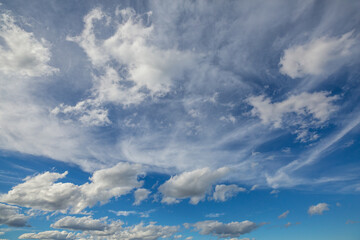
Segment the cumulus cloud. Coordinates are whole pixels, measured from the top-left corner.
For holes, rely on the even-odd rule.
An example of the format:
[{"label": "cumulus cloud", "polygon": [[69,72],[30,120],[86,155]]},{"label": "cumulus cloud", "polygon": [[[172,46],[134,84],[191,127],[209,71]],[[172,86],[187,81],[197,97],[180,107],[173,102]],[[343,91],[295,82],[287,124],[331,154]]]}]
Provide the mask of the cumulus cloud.
[{"label": "cumulus cloud", "polygon": [[152,193],[148,190],[143,188],[138,188],[140,189],[137,189],[134,193],[135,200],[133,204],[134,205],[140,205],[141,202],[147,199],[150,193]]},{"label": "cumulus cloud", "polygon": [[31,177],[24,178],[25,182],[14,187],[6,194],[0,196],[1,201],[27,207],[48,211],[54,211],[58,210],[64,212],[70,209],[75,213],[79,213],[87,207],[91,207],[99,202],[103,204],[113,197],[118,197],[128,193],[135,188],[141,187],[142,182],[138,181],[138,177],[142,172],[140,165],[125,163],[119,163],[113,167],[95,171],[90,179],[90,181],[82,185],[76,185],[69,183],[55,182],[67,176],[67,171],[61,174],[57,173],[47,172]]},{"label": "cumulus cloud", "polygon": [[[147,96],[155,97],[165,94],[170,91],[174,79],[182,76],[185,70],[191,68],[193,65],[195,58],[190,52],[179,51],[175,49],[162,49],[152,44],[150,40],[154,30],[150,20],[152,13],[136,14],[135,10],[131,8],[120,9],[116,14],[122,21],[116,25],[116,30],[114,34],[108,38],[104,39],[97,38],[95,32],[95,23],[105,19],[109,25],[113,20],[97,7],[84,17],[84,29],[80,36],[66,38],[70,41],[78,43],[85,51],[93,65],[97,69],[102,69],[106,71],[106,75],[95,78],[93,94],[99,102],[109,102],[126,105],[131,104],[138,104],[144,100]],[[115,68],[109,66],[115,61],[124,70],[121,72],[115,71]]]},{"label": "cumulus cloud", "polygon": [[54,224],[50,224],[52,228],[56,228],[72,230],[77,231],[88,231],[92,230],[101,231],[105,230],[106,224],[104,221],[97,219],[92,219],[92,217],[88,216],[79,218],[75,217],[67,216],[57,221]]},{"label": "cumulus cloud", "polygon": [[298,139],[305,141],[316,139],[316,134],[310,135],[309,128],[312,127],[316,128],[322,125],[329,119],[331,114],[337,110],[337,106],[334,105],[334,101],[338,100],[338,96],[331,96],[329,92],[318,92],[310,93],[304,92],[297,95],[292,95],[283,101],[272,103],[271,100],[263,95],[255,96],[248,98],[248,102],[253,108],[251,114],[260,118],[263,124],[270,125],[276,128],[290,127],[297,127],[294,132],[298,134]]},{"label": "cumulus cloud", "polygon": [[216,221],[210,220],[206,221],[198,222],[192,225],[198,231],[203,235],[211,235],[222,238],[230,238],[239,237],[239,236],[244,234],[249,233],[258,228],[261,225],[257,225],[257,224],[247,220],[246,221],[238,222],[224,223]]},{"label": "cumulus cloud", "polygon": [[243,192],[247,190],[234,184],[230,185],[226,185],[220,184],[222,185],[216,185],[215,190],[213,194],[213,199],[216,201],[222,201],[222,202],[226,201],[230,198],[237,195],[239,192]]},{"label": "cumulus cloud", "polygon": [[277,217],[280,219],[285,218],[286,218],[290,212],[288,209],[287,211],[286,211]]},{"label": "cumulus cloud", "polygon": [[309,215],[322,215],[324,211],[329,211],[329,205],[326,203],[318,203],[317,205],[313,205],[309,207],[308,212]]},{"label": "cumulus cloud", "polygon": [[280,72],[289,76],[292,78],[297,78],[309,75],[329,75],[337,70],[345,64],[350,62],[351,56],[359,52],[359,50],[356,45],[358,45],[358,41],[356,36],[354,36],[353,32],[348,32],[339,37],[327,37],[327,36],[311,40],[311,41],[302,45],[296,45],[289,48],[284,51],[284,54],[280,60]]},{"label": "cumulus cloud", "polygon": [[17,25],[13,16],[8,13],[0,13],[0,37],[3,41],[0,45],[0,73],[8,75],[18,75],[26,77],[31,77],[48,75],[58,70],[48,65],[48,63],[51,57],[51,53],[46,45],[48,45],[44,39],[39,40],[35,38],[34,34],[30,32],[26,32]]},{"label": "cumulus cloud", "polygon": [[45,232],[33,233],[26,233],[19,236],[19,239],[30,239],[49,240],[60,240],[75,239],[75,234],[64,231],[43,231]]},{"label": "cumulus cloud", "polygon": [[127,227],[122,230],[121,231],[114,234],[115,239],[133,240],[140,239],[155,240],[161,238],[169,238],[178,231],[178,227],[176,226],[167,226],[155,225],[155,223],[150,223],[149,225],[145,225],[141,222],[140,224],[129,227]]},{"label": "cumulus cloud", "polygon": [[28,218],[28,217],[24,215],[19,213],[20,211],[19,207],[7,205],[0,203],[0,225],[4,224],[13,227],[22,227],[26,226]]},{"label": "cumulus cloud", "polygon": [[[154,222],[150,222],[147,226],[142,222],[138,224],[126,227],[122,227],[123,223],[119,221],[112,221],[105,226],[104,230],[87,229],[79,235],[87,239],[89,238],[92,239],[98,237],[108,239],[113,239],[136,240],[141,239],[152,240],[156,240],[160,238],[169,238],[173,235],[178,232],[178,226],[166,226],[158,225]],[[80,221],[76,221],[80,223],[81,225]]]},{"label": "cumulus cloud", "polygon": [[159,191],[163,194],[162,202],[165,203],[170,204],[179,202],[179,199],[190,198],[190,204],[196,204],[204,198],[206,194],[211,190],[212,185],[222,177],[228,172],[228,168],[220,168],[212,172],[209,168],[204,168],[188,172],[184,172],[179,175],[173,176],[167,181],[159,187]]}]

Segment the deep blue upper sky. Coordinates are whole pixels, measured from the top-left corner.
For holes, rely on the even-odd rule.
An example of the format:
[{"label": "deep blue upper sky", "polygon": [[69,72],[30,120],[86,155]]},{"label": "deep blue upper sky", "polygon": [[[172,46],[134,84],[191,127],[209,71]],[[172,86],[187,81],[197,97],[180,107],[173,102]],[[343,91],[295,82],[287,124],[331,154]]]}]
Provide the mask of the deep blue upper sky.
[{"label": "deep blue upper sky", "polygon": [[186,239],[271,240],[280,239],[359,240],[360,186],[359,164],[360,128],[360,26],[359,1],[144,1],[40,1],[0,0],[0,238],[7,239]]}]

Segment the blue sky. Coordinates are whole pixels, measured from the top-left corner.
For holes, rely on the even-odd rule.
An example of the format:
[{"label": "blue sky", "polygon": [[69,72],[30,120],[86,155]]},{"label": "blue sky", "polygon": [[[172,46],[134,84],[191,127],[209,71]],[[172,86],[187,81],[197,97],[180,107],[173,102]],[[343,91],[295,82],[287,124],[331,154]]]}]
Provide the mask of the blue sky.
[{"label": "blue sky", "polygon": [[280,239],[355,240],[360,238],[360,174],[359,153],[360,139],[360,67],[360,5],[359,1],[129,1],[8,1],[0,0],[0,239],[124,239],[128,240],[185,239],[270,240]]}]

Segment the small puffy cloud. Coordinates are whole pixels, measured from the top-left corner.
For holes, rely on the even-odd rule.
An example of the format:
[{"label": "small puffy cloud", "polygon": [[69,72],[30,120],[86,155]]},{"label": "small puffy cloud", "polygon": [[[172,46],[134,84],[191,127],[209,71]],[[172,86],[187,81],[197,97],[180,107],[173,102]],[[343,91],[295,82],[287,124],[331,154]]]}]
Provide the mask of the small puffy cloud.
[{"label": "small puffy cloud", "polygon": [[93,219],[89,216],[79,218],[68,216],[65,217],[52,224],[51,225],[52,228],[66,229],[76,231],[102,231],[106,228],[106,224],[104,221],[97,219]]},{"label": "small puffy cloud", "polygon": [[0,37],[3,41],[0,45],[0,73],[3,73],[7,75],[14,75],[26,77],[32,77],[48,75],[58,70],[48,65],[51,57],[50,50],[46,47],[47,43],[44,39],[39,40],[35,38],[34,34],[25,31],[16,25],[14,17],[7,13],[0,13]]},{"label": "small puffy cloud", "polygon": [[12,206],[0,203],[0,225],[4,224],[13,227],[25,227],[28,219],[28,217],[24,215],[19,213],[19,208],[15,206]]},{"label": "small puffy cloud", "polygon": [[128,216],[132,214],[136,214],[138,212],[134,211],[110,211],[114,213],[118,216]]},{"label": "small puffy cloud", "polygon": [[223,213],[208,213],[210,214],[206,214],[205,217],[212,218],[217,218],[225,214]]},{"label": "small puffy cloud", "polygon": [[47,172],[31,177],[24,178],[25,182],[14,187],[6,194],[0,195],[0,200],[4,202],[46,211],[60,211],[65,212],[70,209],[74,213],[79,213],[85,208],[94,206],[97,202],[105,203],[112,198],[127,194],[134,188],[141,187],[142,182],[138,181],[138,176],[142,173],[141,166],[136,164],[122,163],[118,163],[115,167],[99,170],[94,172],[89,182],[82,185],[76,185],[69,183],[55,182],[67,175],[67,171],[61,174],[57,173]]},{"label": "small puffy cloud", "polygon": [[75,239],[75,234],[64,231],[43,231],[45,232],[33,233],[26,233],[19,236],[19,239],[30,239],[49,240],[60,240]]},{"label": "small puffy cloud", "polygon": [[148,197],[151,192],[149,190],[142,188],[138,188],[140,189],[137,189],[134,193],[135,200],[133,204],[134,205],[140,205],[141,202],[148,198]]},{"label": "small puffy cloud", "polygon": [[162,202],[167,204],[176,203],[181,199],[190,198],[190,204],[196,204],[204,198],[206,194],[211,190],[212,185],[222,177],[228,172],[228,168],[220,168],[212,172],[209,168],[202,168],[204,169],[199,169],[189,172],[185,172],[179,175],[174,176],[159,187],[159,191],[163,194]]},{"label": "small puffy cloud", "polygon": [[329,75],[337,70],[345,64],[349,63],[349,59],[360,50],[356,46],[358,43],[357,37],[353,36],[353,32],[349,32],[339,37],[322,37],[311,41],[302,45],[297,45],[285,50],[279,64],[280,66],[280,72],[293,78],[304,77],[308,75]]},{"label": "small puffy cloud", "polygon": [[286,211],[277,217],[280,219],[285,218],[286,218],[290,212],[288,209],[287,211]]},{"label": "small puffy cloud", "polygon": [[222,185],[217,185],[216,184],[215,191],[213,194],[213,199],[216,201],[221,201],[223,202],[236,195],[240,192],[243,192],[247,190],[234,184],[230,185],[224,185],[220,184]]},{"label": "small puffy cloud", "polygon": [[247,220],[240,222],[223,223],[217,221],[210,220],[206,221],[198,222],[192,225],[193,227],[203,235],[211,235],[222,238],[234,238],[244,234],[249,233],[256,229],[260,226],[253,222]]},{"label": "small puffy cloud", "polygon": [[308,214],[311,215],[319,215],[323,214],[324,211],[328,211],[329,209],[329,205],[326,203],[318,203],[320,204],[310,206],[308,210]]},{"label": "small puffy cloud", "polygon": [[316,92],[312,93],[304,92],[297,95],[293,95],[282,101],[273,103],[270,99],[262,95],[254,97],[254,96],[247,99],[249,104],[253,107],[251,114],[260,118],[262,123],[266,125],[271,125],[276,128],[285,128],[283,127],[296,128],[295,132],[298,136],[298,140],[304,142],[317,139],[318,135],[307,130],[310,128],[318,128],[328,120],[331,114],[337,110],[337,107],[332,103],[338,99],[338,96],[330,96],[330,92]]},{"label": "small puffy cloud", "polygon": [[186,236],[185,240],[192,240],[194,238],[191,236],[187,237]]}]

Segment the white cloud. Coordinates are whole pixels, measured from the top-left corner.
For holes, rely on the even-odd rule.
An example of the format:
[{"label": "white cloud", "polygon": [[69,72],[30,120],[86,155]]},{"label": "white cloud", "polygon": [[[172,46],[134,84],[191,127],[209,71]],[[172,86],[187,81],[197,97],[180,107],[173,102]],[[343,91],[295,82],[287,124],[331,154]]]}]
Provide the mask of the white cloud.
[{"label": "white cloud", "polygon": [[277,217],[280,219],[285,218],[286,218],[290,212],[288,209],[287,211],[286,211]]},{"label": "white cloud", "polygon": [[324,211],[329,211],[329,205],[326,203],[318,203],[320,204],[310,206],[308,210],[308,214],[311,215],[322,215]]},{"label": "white cloud", "polygon": [[48,75],[56,71],[56,69],[48,65],[51,55],[50,50],[46,47],[47,43],[44,39],[40,41],[36,39],[33,33],[27,32],[16,25],[15,20],[9,13],[0,13],[0,37],[3,41],[3,44],[0,44],[0,73],[11,75],[29,77]]},{"label": "white cloud", "polygon": [[331,114],[337,110],[337,106],[335,106],[333,102],[337,100],[339,96],[330,96],[330,92],[318,92],[310,93],[304,92],[297,95],[293,95],[282,101],[278,102],[272,103],[270,99],[262,95],[248,98],[248,102],[253,108],[251,114],[260,118],[263,124],[269,124],[276,128],[289,127],[296,127],[294,133],[298,133],[298,139],[302,141],[307,141],[316,138],[316,134],[311,135],[311,133],[307,130],[311,127],[317,128],[323,124],[329,119]]},{"label": "white cloud", "polygon": [[280,72],[294,78],[303,77],[307,75],[329,75],[337,70],[345,64],[349,63],[350,57],[357,53],[359,48],[356,48],[358,43],[357,37],[353,36],[353,32],[349,32],[339,37],[323,37],[311,40],[311,41],[302,45],[297,45],[285,50],[284,54],[280,60]]},{"label": "white cloud", "polygon": [[[184,71],[194,66],[195,56],[188,52],[182,52],[175,49],[162,49],[152,45],[150,40],[154,29],[152,25],[147,26],[148,23],[144,20],[144,16],[151,17],[151,12],[139,16],[132,8],[128,8],[118,11],[118,15],[121,15],[122,22],[116,25],[117,28],[115,33],[107,39],[97,39],[94,30],[94,26],[95,22],[106,19],[109,24],[113,21],[97,7],[84,17],[85,26],[81,35],[74,37],[68,37],[68,41],[73,41],[79,44],[85,51],[95,68],[106,70],[106,77],[101,77],[95,78],[94,93],[99,101],[109,101],[115,103],[127,105],[130,104],[138,104],[143,101],[145,97],[149,96],[154,97],[163,95],[170,91],[173,79],[177,78],[182,76]],[[110,61],[115,61],[121,66],[126,69],[121,77],[113,68],[109,67]],[[150,92],[147,95],[144,89]],[[127,82],[131,81],[131,87]]]},{"label": "white cloud", "polygon": [[129,216],[131,214],[135,214],[138,212],[134,211],[110,211],[116,214],[118,216]]},{"label": "white cloud", "polygon": [[30,239],[49,240],[58,240],[75,239],[75,234],[64,231],[43,231],[45,232],[33,233],[26,233],[19,236],[19,239]]},{"label": "white cloud", "polygon": [[167,226],[157,225],[153,222],[146,225],[142,223],[136,225],[125,227],[122,226],[123,222],[111,222],[106,226],[104,231],[99,231],[95,230],[85,231],[80,235],[87,239],[89,238],[92,239],[95,237],[99,237],[102,239],[101,237],[105,237],[105,239],[113,239],[134,240],[142,239],[151,240],[156,240],[160,238],[169,238],[177,232],[178,232],[178,226]]},{"label": "white cloud", "polygon": [[66,229],[76,231],[104,231],[106,226],[106,223],[100,219],[93,219],[89,216],[79,218],[75,217],[67,216],[57,221],[53,224],[51,224],[51,227],[54,228]]},{"label": "white cloud", "polygon": [[0,225],[4,224],[13,227],[22,227],[26,226],[28,218],[28,217],[24,215],[19,213],[20,209],[18,207],[14,206],[7,205],[0,203]]},{"label": "white cloud", "polygon": [[237,237],[244,234],[249,233],[258,228],[261,225],[257,225],[257,224],[247,220],[246,221],[238,222],[224,223],[216,221],[209,220],[207,221],[198,222],[192,225],[194,227],[203,235],[211,235],[222,238]]},{"label": "white cloud", "polygon": [[150,193],[152,193],[148,190],[143,188],[138,188],[140,189],[137,189],[134,193],[135,200],[133,204],[134,205],[140,205],[141,202],[147,199]]},{"label": "white cloud", "polygon": [[108,110],[103,108],[93,101],[89,100],[86,100],[79,102],[74,106],[68,106],[61,104],[52,110],[51,114],[61,117],[61,113],[66,117],[74,118],[79,121],[84,125],[87,126],[102,126],[110,124],[111,122],[108,117]]},{"label": "white cloud", "polygon": [[58,210],[65,212],[70,209],[73,213],[78,213],[87,207],[91,207],[98,203],[106,203],[109,199],[123,195],[128,193],[135,188],[140,187],[143,183],[138,181],[138,177],[142,172],[140,165],[125,163],[119,163],[111,168],[95,171],[90,179],[91,183],[86,183],[82,185],[76,185],[69,183],[55,182],[67,175],[67,171],[62,174],[47,172],[31,177],[25,178],[25,182],[14,187],[6,194],[0,196],[1,201],[27,207],[49,211],[54,211]]},{"label": "white cloud", "polygon": [[220,217],[221,216],[225,214],[223,213],[208,213],[210,214],[206,214],[205,217],[214,218]]},{"label": "white cloud", "polygon": [[190,203],[196,204],[204,198],[206,194],[211,190],[211,186],[228,172],[228,168],[220,168],[212,172],[209,168],[202,168],[204,169],[199,169],[189,172],[184,172],[179,175],[174,176],[159,187],[159,191],[163,194],[162,202],[165,203],[170,204],[179,202],[179,199],[190,198]]},{"label": "white cloud", "polygon": [[215,190],[215,191],[213,194],[213,199],[216,201],[222,201],[222,202],[226,201],[236,195],[240,192],[243,192],[247,190],[234,184],[230,185],[226,185],[220,184],[222,185],[216,185]]}]

